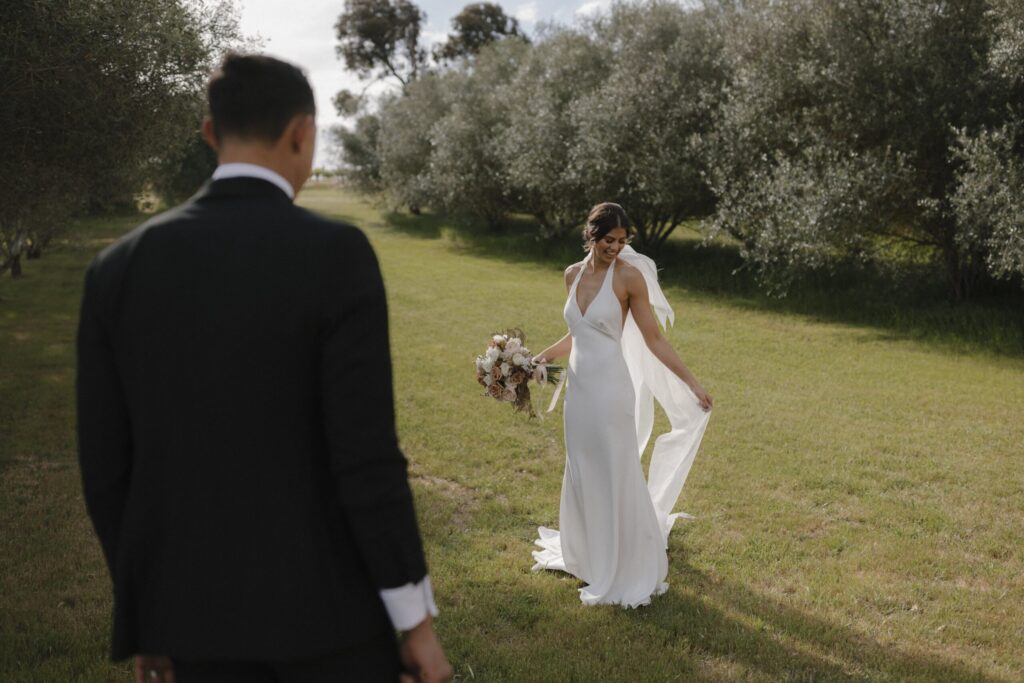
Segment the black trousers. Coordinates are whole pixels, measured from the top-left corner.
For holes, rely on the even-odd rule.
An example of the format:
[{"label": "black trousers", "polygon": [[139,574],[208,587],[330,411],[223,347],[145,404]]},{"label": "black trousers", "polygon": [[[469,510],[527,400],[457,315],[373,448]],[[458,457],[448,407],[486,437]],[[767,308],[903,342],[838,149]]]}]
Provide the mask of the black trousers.
[{"label": "black trousers", "polygon": [[397,683],[400,672],[400,664],[397,641],[393,633],[389,632],[373,640],[349,647],[336,653],[316,659],[286,662],[227,662],[174,660],[175,683]]}]

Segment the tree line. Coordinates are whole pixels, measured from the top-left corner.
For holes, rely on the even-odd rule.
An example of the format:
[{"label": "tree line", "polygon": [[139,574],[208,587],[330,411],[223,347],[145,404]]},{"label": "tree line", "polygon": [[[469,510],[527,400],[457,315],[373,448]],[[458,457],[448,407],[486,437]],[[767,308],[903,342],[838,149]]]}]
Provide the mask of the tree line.
[{"label": "tree line", "polygon": [[[418,37],[422,15],[409,0],[349,0],[337,24],[339,55],[368,78],[393,78],[399,87],[371,101],[348,92],[338,95],[355,124],[336,131],[350,180],[413,212],[428,207],[498,227],[512,214],[533,214],[547,237],[575,231],[590,205],[605,200],[622,202],[636,222],[641,249],[656,250],[681,223],[698,219],[707,236],[729,235],[765,289],[781,294],[802,274],[850,262],[935,263],[955,298],[965,299],[996,279],[1022,280],[1024,255],[1024,5],[1014,0],[722,0],[689,7],[662,1],[614,4],[607,13],[566,26],[546,26],[529,39],[502,26],[498,6],[470,5],[454,20],[445,59],[429,64]],[[386,37],[369,41],[356,9],[400,7]],[[462,38],[467,24],[476,28],[472,40]]]},{"label": "tree line", "polygon": [[38,257],[74,213],[134,206],[133,197],[143,186],[171,200],[191,194],[208,176],[216,160],[199,135],[203,86],[211,67],[225,50],[245,43],[238,29],[238,12],[231,0],[103,0],[99,2],[40,2],[33,0],[8,0],[0,29],[0,132],[4,137],[0,165],[0,272],[21,273],[22,259]]}]

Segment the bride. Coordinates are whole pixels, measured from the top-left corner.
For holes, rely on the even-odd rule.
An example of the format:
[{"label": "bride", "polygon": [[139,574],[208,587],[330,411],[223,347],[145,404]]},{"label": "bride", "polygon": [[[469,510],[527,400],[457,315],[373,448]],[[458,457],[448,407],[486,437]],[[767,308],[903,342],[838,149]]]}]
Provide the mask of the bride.
[{"label": "bride", "polygon": [[[606,202],[592,208],[584,232],[588,256],[564,271],[568,298],[563,312],[570,332],[538,355],[538,362],[547,362],[568,355],[564,426],[567,455],[560,504],[560,532],[540,526],[534,568],[566,571],[588,584],[579,591],[584,604],[643,605],[667,589],[667,536],[676,518],[686,513],[671,513],[694,458],[710,414],[712,400],[661,333],[660,326],[672,321],[674,315],[658,284],[655,263],[627,246],[631,235],[630,222],[621,206]],[[649,481],[645,482],[640,459],[653,429],[653,398],[662,405],[672,428],[656,440],[649,470]]]}]

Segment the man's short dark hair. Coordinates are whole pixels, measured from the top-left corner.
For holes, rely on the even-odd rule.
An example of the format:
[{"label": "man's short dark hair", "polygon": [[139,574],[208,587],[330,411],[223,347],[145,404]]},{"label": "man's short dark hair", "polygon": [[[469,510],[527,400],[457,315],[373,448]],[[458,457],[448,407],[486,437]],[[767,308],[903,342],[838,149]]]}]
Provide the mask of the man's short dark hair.
[{"label": "man's short dark hair", "polygon": [[312,90],[303,72],[292,64],[264,55],[244,55],[230,52],[212,74],[207,85],[207,98],[208,112],[212,120],[214,134],[219,141],[226,136],[250,140],[255,139],[273,142],[278,140],[293,117],[299,114],[315,114],[315,103]]}]

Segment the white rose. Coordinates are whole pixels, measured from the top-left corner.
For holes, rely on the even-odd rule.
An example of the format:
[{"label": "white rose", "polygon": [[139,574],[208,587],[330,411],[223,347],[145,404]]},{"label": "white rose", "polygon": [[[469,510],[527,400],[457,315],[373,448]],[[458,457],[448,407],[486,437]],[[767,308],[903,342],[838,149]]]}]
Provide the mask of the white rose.
[{"label": "white rose", "polygon": [[500,368],[503,376],[507,377],[510,375],[511,367],[507,362],[501,364]]},{"label": "white rose", "polygon": [[488,348],[488,349],[485,355],[488,360],[493,361],[497,360],[501,353],[501,351],[497,346]]},{"label": "white rose", "polygon": [[522,341],[518,338],[513,338],[508,341],[505,348],[506,352],[514,353],[522,349]]},{"label": "white rose", "polygon": [[483,380],[485,384],[485,386],[490,386],[494,381],[491,375],[489,374],[488,374],[484,376]]},{"label": "white rose", "polygon": [[513,355],[512,361],[515,366],[523,367],[527,365],[529,361],[522,353],[517,353]]},{"label": "white rose", "polygon": [[499,344],[507,339],[504,335],[500,335],[496,334],[492,338],[495,344]]},{"label": "white rose", "polygon": [[481,357],[477,357],[475,360],[475,366],[478,371],[482,369],[482,365],[484,361],[485,360]]},{"label": "white rose", "polygon": [[479,366],[479,370],[480,369],[487,373],[490,373],[492,369],[494,364],[493,360],[489,359],[483,359]]},{"label": "white rose", "polygon": [[515,351],[510,351],[507,347],[506,349],[501,355],[502,360],[511,360],[515,354]]}]

